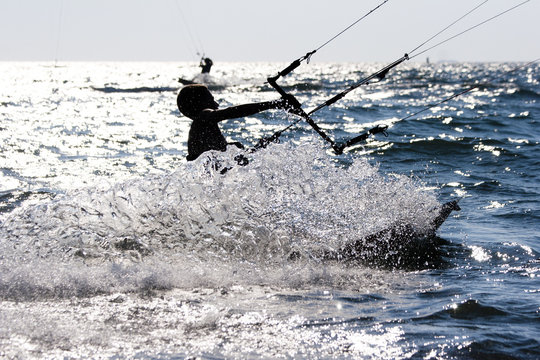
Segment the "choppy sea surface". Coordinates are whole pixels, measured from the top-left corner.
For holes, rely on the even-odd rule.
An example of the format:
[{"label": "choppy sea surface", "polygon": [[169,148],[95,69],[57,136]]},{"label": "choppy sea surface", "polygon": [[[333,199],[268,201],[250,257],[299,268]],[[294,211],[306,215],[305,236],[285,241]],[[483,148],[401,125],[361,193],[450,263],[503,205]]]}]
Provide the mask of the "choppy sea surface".
[{"label": "choppy sea surface", "polygon": [[[175,103],[181,77],[206,83],[221,106],[275,99],[279,96],[264,80],[288,64],[275,63],[219,63],[203,78],[192,63],[0,63],[0,358],[207,359],[237,358],[442,359],[536,359],[540,357],[540,65],[534,64],[513,71],[520,63],[405,63],[390,72],[384,81],[356,89],[339,102],[312,115],[314,120],[340,143],[376,125],[388,125],[387,136],[378,134],[338,155],[303,121],[281,135],[281,142],[247,155],[249,166],[233,166],[224,175],[214,169],[206,155],[191,163],[185,161],[190,120],[180,114]],[[386,64],[379,64],[306,63],[280,82],[308,111]],[[327,259],[319,254],[341,248],[401,222],[421,230],[428,227],[439,204],[458,199],[460,207],[432,236],[421,239],[428,254],[373,247],[373,257],[354,260]],[[226,138],[249,146],[296,120],[278,109],[220,124]],[[480,88],[404,121],[404,117],[476,84]],[[240,149],[208,155],[232,165]]]}]

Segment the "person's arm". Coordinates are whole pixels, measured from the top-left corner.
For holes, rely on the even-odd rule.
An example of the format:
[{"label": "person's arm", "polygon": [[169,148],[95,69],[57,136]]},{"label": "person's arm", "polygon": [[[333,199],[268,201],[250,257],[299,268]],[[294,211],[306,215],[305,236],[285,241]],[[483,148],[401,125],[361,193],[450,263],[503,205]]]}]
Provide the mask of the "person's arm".
[{"label": "person's arm", "polygon": [[292,97],[286,99],[282,98],[278,100],[264,102],[244,104],[243,105],[233,106],[227,108],[214,110],[212,109],[204,109],[201,115],[207,120],[219,122],[224,120],[243,117],[250,116],[265,110],[274,109],[281,109],[293,107],[300,107],[300,104]]}]

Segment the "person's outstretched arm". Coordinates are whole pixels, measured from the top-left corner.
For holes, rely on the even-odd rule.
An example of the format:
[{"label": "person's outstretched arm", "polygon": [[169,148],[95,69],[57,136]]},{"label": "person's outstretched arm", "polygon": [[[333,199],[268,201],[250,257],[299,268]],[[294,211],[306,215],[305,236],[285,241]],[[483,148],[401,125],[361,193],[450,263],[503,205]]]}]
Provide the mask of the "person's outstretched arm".
[{"label": "person's outstretched arm", "polygon": [[300,104],[292,97],[286,99],[282,98],[278,100],[264,102],[244,104],[243,105],[233,106],[227,108],[214,110],[208,109],[203,110],[202,115],[206,120],[214,121],[217,122],[229,119],[245,117],[250,116],[265,110],[274,109],[280,109],[294,107],[300,107]]}]

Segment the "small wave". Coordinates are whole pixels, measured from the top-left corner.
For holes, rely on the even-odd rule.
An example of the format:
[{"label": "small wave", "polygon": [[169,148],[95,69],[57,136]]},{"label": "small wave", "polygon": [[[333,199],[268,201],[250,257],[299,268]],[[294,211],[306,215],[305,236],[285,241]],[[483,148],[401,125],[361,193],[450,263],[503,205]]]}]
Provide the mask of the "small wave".
[{"label": "small wave", "polygon": [[[449,358],[470,359],[491,359],[520,360],[529,359],[531,360],[540,358],[540,343],[537,339],[520,336],[502,336],[499,334],[500,341],[496,341],[492,339],[480,341],[475,341],[469,344],[452,349],[448,352]],[[488,337],[493,337],[493,334],[489,334]]]},{"label": "small wave", "polygon": [[506,312],[495,307],[481,304],[479,301],[471,299],[459,304],[455,304],[448,306],[445,310],[439,311],[421,319],[442,319],[447,317],[451,317],[457,319],[461,319],[472,320],[482,318],[502,317],[509,315]]},{"label": "small wave", "polygon": [[540,270],[540,268],[535,264],[535,260],[539,258],[539,253],[530,247],[516,243],[496,243],[487,248],[476,246],[470,246],[469,256],[473,257],[477,261],[486,261],[493,271],[500,271],[504,273],[513,273],[528,277],[535,277]]},{"label": "small wave", "polygon": [[505,99],[510,99],[514,101],[519,101],[521,102],[525,100],[532,101],[538,101],[540,98],[540,93],[539,93],[533,89],[521,87],[513,87],[508,89],[501,94],[501,98],[507,100]]},{"label": "small wave", "polygon": [[504,316],[508,315],[506,312],[492,306],[483,305],[476,300],[469,300],[462,303],[451,307],[443,312],[454,318],[463,319],[468,319],[483,318]]},{"label": "small wave", "polygon": [[178,91],[178,87],[144,87],[122,88],[108,86],[104,87],[93,87],[92,85],[92,89],[98,91],[106,93],[130,93],[153,92],[173,92]]},{"label": "small wave", "polygon": [[500,212],[492,215],[496,218],[503,219],[515,220],[517,223],[521,222],[525,225],[529,224],[532,225],[540,223],[540,214],[530,211],[524,211],[516,212],[515,209],[508,209],[510,210]]},{"label": "small wave", "polygon": [[[465,139],[460,139],[456,142],[454,139],[432,138],[415,138],[410,139],[408,142],[394,142],[393,145],[385,150],[386,155],[394,155],[403,156],[400,154],[407,153],[409,158],[414,158],[414,154],[421,154],[428,155],[431,160],[435,155],[439,158],[446,158],[450,153],[452,157],[459,156],[470,156],[471,144]],[[417,161],[418,159],[413,160]]]}]

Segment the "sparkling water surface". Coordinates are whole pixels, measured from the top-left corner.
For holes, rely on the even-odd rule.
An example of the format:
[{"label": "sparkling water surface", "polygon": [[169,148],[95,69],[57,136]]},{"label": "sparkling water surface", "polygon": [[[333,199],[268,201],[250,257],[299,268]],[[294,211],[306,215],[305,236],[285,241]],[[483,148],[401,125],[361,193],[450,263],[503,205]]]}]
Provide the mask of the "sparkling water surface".
[{"label": "sparkling water surface", "polygon": [[[0,166],[0,358],[71,358],[152,359],[209,358],[528,359],[540,358],[539,203],[539,65],[530,65],[513,71],[520,63],[406,63],[390,72],[384,81],[357,89],[341,101],[312,115],[315,121],[340,143],[376,125],[389,125],[387,138],[381,133],[337,156],[303,121],[282,135],[280,143],[250,154],[247,167],[234,166],[224,175],[213,170],[207,156],[189,164],[185,160],[190,120],[180,115],[176,106],[179,76],[206,83],[221,106],[276,99],[278,95],[264,80],[288,64],[270,63],[216,63],[210,75],[197,75],[197,64],[175,63],[0,63]],[[402,221],[420,232],[427,229],[440,203],[458,199],[462,211],[453,213],[437,232],[438,237],[422,240],[435,243],[438,250],[417,261],[408,253],[388,254],[373,248],[374,257],[400,259],[383,267],[369,261],[327,261],[319,254],[337,249]],[[307,111],[385,65],[316,63],[305,64],[279,83],[298,98]],[[249,146],[296,120],[282,111],[271,111],[220,124],[227,139]],[[477,83],[481,88],[406,120],[400,119]],[[227,167],[240,150],[209,154]]]}]

